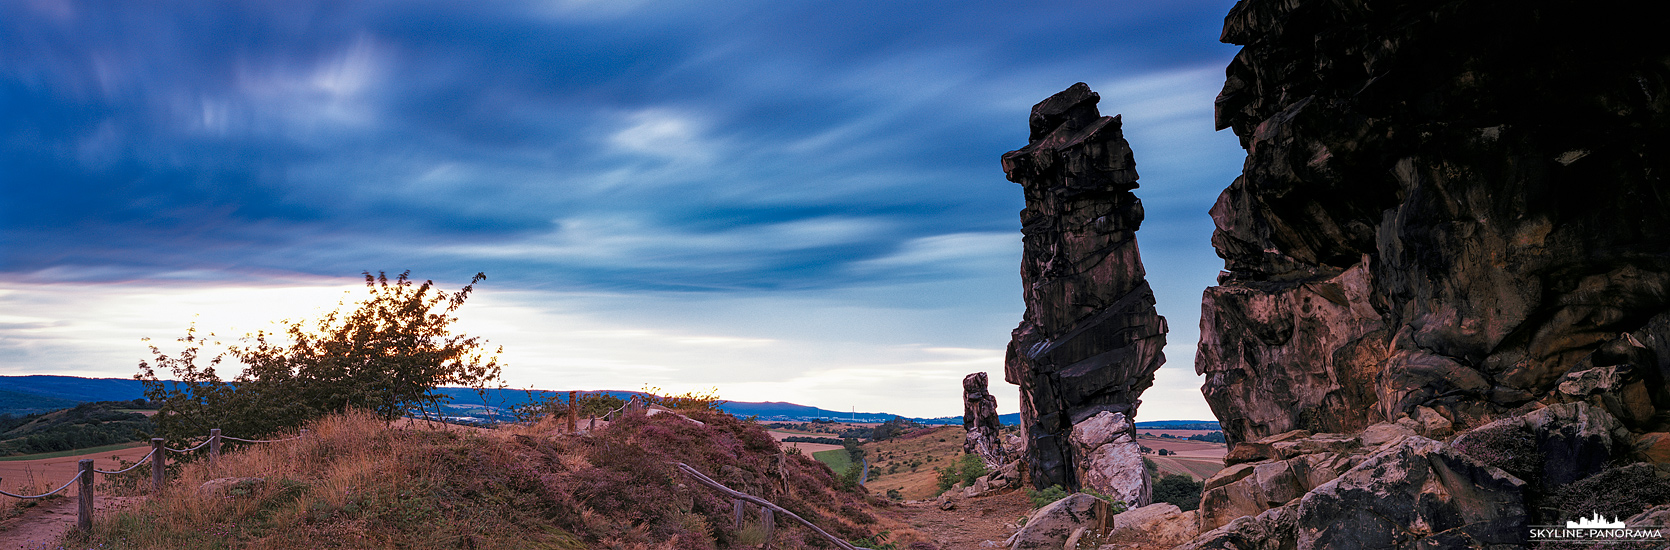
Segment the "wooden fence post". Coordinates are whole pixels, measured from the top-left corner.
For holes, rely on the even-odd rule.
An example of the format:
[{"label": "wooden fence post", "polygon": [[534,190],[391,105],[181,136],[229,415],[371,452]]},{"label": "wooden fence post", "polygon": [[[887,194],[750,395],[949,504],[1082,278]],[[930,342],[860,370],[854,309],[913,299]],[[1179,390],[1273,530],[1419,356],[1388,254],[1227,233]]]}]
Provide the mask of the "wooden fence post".
[{"label": "wooden fence post", "polygon": [[81,459],[79,463],[79,481],[77,529],[84,533],[90,532],[92,525],[92,519],[94,508],[93,480],[94,472],[93,459]]},{"label": "wooden fence post", "polygon": [[733,499],[734,530],[739,531],[743,528],[744,520],[744,501],[740,499]]},{"label": "wooden fence post", "polygon": [[164,438],[152,438],[152,468],[153,494],[160,494],[164,483],[166,455],[167,451],[164,446]]},{"label": "wooden fence post", "polygon": [[578,416],[579,410],[577,406],[577,391],[569,391],[568,408],[568,424],[567,428],[569,433],[576,433],[578,425]]},{"label": "wooden fence post", "polygon": [[220,452],[221,438],[221,431],[218,427],[210,430],[209,455],[210,467],[213,468],[217,466]]},{"label": "wooden fence post", "polygon": [[775,530],[774,519],[774,513],[772,509],[766,507],[762,507],[761,518],[761,524],[764,535],[764,547],[768,549],[771,547],[771,540]]}]

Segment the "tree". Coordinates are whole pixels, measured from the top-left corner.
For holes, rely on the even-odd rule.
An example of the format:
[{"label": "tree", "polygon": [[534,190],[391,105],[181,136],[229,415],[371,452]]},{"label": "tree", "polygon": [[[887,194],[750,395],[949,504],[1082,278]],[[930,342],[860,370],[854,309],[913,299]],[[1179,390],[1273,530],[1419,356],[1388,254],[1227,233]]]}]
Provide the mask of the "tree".
[{"label": "tree", "polygon": [[[345,312],[346,303],[315,321],[281,321],[281,331],[249,334],[201,367],[196,364],[208,339],[197,336],[194,325],[181,340],[187,348],[171,358],[152,345],[155,364],[142,361],[136,378],[145,383],[147,399],[160,405],[156,420],[165,437],[180,443],[216,427],[241,437],[258,437],[295,426],[320,416],[349,409],[365,409],[389,421],[415,410],[428,417],[448,398],[433,391],[443,385],[460,385],[482,389],[501,379],[497,351],[486,353],[484,339],[451,332],[454,314],[485,275],[479,273],[457,293],[435,290],[433,281],[414,284],[407,271],[392,281],[384,274],[363,273],[369,295]],[[245,365],[241,373],[229,384],[221,379],[215,369],[228,356]],[[161,381],[155,371],[167,368],[178,382]]]}]

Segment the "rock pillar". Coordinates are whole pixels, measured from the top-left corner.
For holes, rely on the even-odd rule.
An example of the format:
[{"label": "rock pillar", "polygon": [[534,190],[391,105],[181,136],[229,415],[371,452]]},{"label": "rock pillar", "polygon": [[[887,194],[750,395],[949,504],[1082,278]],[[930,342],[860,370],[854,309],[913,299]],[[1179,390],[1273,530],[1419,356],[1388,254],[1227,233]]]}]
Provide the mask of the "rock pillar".
[{"label": "rock pillar", "polygon": [[[1166,321],[1156,313],[1134,235],[1144,217],[1141,203],[1131,191],[1138,186],[1133,153],[1122,135],[1120,118],[1100,116],[1096,105],[1100,97],[1081,82],[1037,104],[1031,112],[1029,145],[1001,157],[1008,179],[1023,186],[1027,206],[1021,213],[1024,248],[1021,271],[1026,312],[1006,352],[1005,381],[1020,386],[1022,419],[1026,435],[1026,459],[1035,487],[1058,485],[1077,490],[1090,481],[1122,476],[1118,470],[1142,469],[1140,455],[1098,450],[1121,439],[1108,429],[1122,428],[1127,441],[1133,437],[1140,392],[1152,385],[1154,374],[1164,361]],[[1092,421],[1099,432],[1075,443],[1075,426]],[[1146,492],[1125,495],[1133,505],[1146,504]],[[1109,493],[1122,489],[1090,483],[1092,488]],[[1087,476],[1091,467],[1107,471]]]}]

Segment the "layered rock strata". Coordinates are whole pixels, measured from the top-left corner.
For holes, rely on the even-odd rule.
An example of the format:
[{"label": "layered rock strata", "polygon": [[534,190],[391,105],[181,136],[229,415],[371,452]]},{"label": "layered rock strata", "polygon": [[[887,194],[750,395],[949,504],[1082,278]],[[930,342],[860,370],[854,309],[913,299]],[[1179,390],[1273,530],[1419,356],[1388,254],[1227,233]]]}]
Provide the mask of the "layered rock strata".
[{"label": "layered rock strata", "polygon": [[1217,285],[1205,291],[1196,368],[1205,378],[1202,390],[1232,445],[1227,468],[1207,483],[1198,517],[1203,532],[1190,548],[1482,547],[1525,544],[1526,525],[1550,525],[1598,507],[1628,518],[1670,495],[1670,246],[1670,134],[1670,53],[1645,5],[1460,0],[1401,3],[1241,0],[1226,18],[1222,40],[1245,46],[1232,62],[1215,108],[1218,127],[1233,129],[1247,152],[1244,170],[1212,207],[1214,247],[1226,263]]},{"label": "layered rock strata", "polygon": [[996,397],[988,392],[988,375],[983,372],[968,374],[962,381],[964,406],[963,419],[965,427],[965,453],[973,454],[980,457],[990,471],[997,471],[1008,461],[1001,439],[1001,424],[998,417]]},{"label": "layered rock strata", "polygon": [[1147,504],[1146,476],[1139,484],[1106,485],[1142,468],[1133,440],[1139,394],[1152,384],[1154,374],[1163,362],[1166,321],[1156,313],[1134,236],[1144,216],[1141,203],[1132,192],[1138,183],[1133,154],[1122,134],[1120,118],[1099,115],[1098,95],[1081,82],[1037,104],[1031,112],[1029,145],[1001,157],[1007,178],[1023,186],[1027,207],[1021,212],[1024,252],[1021,271],[1026,312],[1008,347],[1004,380],[1020,386],[1022,419],[1026,435],[1026,455],[1032,484],[1041,489],[1055,484],[1074,489],[1086,486],[1113,494],[1124,492],[1133,506]]}]

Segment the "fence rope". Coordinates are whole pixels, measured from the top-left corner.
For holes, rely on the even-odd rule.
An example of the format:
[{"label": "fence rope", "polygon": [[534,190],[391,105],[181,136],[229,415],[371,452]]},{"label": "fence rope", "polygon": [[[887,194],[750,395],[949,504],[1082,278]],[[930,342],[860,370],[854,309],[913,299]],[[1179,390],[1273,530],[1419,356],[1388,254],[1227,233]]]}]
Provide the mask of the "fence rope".
[{"label": "fence rope", "polygon": [[212,437],[211,440],[207,440],[197,445],[197,446],[185,449],[175,449],[166,447],[162,447],[169,451],[181,454],[194,451],[208,445],[212,441]]},{"label": "fence rope", "polygon": [[0,490],[0,494],[14,498],[25,499],[36,499],[43,498],[61,492],[80,479],[81,475],[79,472],[59,488],[41,495],[29,496],[19,495]]},{"label": "fence rope", "polygon": [[98,470],[96,467],[93,471],[102,474],[120,474],[137,468],[155,455],[156,450],[152,448],[152,451],[132,465],[124,469],[113,471]]},{"label": "fence rope", "polygon": [[764,499],[733,490],[706,476],[687,464],[680,462],[675,462],[676,467],[693,478],[700,483],[734,498],[750,502],[783,514],[809,528],[831,542],[838,548],[844,550],[871,550],[866,548],[856,546],[825,531],[795,513]]},{"label": "fence rope", "polygon": [[221,439],[249,443],[270,443],[288,441],[300,439],[303,436],[299,435],[292,437],[283,439],[267,440],[251,440],[221,435]]}]

